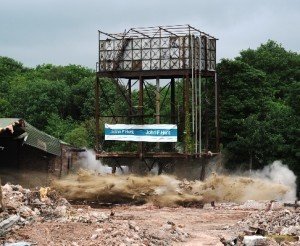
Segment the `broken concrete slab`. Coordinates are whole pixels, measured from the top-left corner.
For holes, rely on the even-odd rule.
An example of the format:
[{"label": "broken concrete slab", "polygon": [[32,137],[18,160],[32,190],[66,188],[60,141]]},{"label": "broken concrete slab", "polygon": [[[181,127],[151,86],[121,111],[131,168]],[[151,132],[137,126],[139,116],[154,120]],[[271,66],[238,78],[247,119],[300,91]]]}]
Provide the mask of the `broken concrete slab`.
[{"label": "broken concrete slab", "polygon": [[0,224],[0,230],[5,231],[9,229],[11,227],[16,223],[19,221],[20,217],[19,215],[13,215],[11,216],[7,219],[3,220]]},{"label": "broken concrete slab", "polygon": [[267,238],[263,236],[259,235],[253,235],[251,236],[244,236],[243,243],[246,246],[260,246],[267,245]]},{"label": "broken concrete slab", "polygon": [[4,243],[4,246],[32,246],[32,244],[28,242],[18,242],[14,243]]}]

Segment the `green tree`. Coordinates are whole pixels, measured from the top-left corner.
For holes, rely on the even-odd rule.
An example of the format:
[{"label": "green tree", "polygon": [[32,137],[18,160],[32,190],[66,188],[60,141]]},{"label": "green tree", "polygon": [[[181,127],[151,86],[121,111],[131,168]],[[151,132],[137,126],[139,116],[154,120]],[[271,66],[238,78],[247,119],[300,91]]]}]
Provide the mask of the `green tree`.
[{"label": "green tree", "polygon": [[66,107],[66,102],[68,101],[69,93],[69,89],[67,85],[62,81],[56,81],[54,84],[50,81],[40,79],[32,80],[28,80],[21,78],[14,81],[13,85],[10,90],[9,100],[12,106],[13,104],[12,114],[14,117],[23,118],[27,120],[32,124],[38,128],[44,130],[47,122],[53,113],[58,115],[61,117],[65,117]]},{"label": "green tree", "polygon": [[88,133],[85,127],[81,126],[79,126],[66,134],[64,140],[65,141],[70,144],[76,147],[80,147],[80,148],[89,146],[88,145]]},{"label": "green tree", "polygon": [[281,159],[292,168],[299,173],[299,169],[297,164],[299,160],[299,141],[297,135],[300,129],[299,122],[299,80],[299,54],[287,51],[280,45],[273,41],[269,41],[255,50],[249,49],[241,52],[240,56],[233,60],[222,60],[218,67],[221,89],[221,119],[222,141],[229,160],[227,165],[233,167],[244,163],[248,169],[250,164],[253,168],[259,168],[277,159]]},{"label": "green tree", "polygon": [[95,73],[90,69],[83,67],[83,66],[71,64],[67,66],[57,66],[50,64],[44,64],[36,67],[36,76],[40,76],[39,77],[47,80],[56,81],[65,81],[67,85],[71,86],[79,83],[79,81],[85,78],[89,77]]},{"label": "green tree", "polygon": [[23,67],[22,63],[18,62],[11,58],[7,57],[0,56],[0,82],[3,78],[7,78],[9,76],[13,76],[22,72],[25,70],[27,70]]},{"label": "green tree", "polygon": [[290,88],[290,85],[296,81],[300,82],[300,55],[294,52],[287,51],[279,44],[274,41],[270,40],[267,43],[263,44],[255,50],[249,49],[242,51],[240,55],[237,60],[247,63],[249,65],[266,73],[268,85],[272,88],[275,98],[285,99]]},{"label": "green tree", "polygon": [[257,114],[263,107],[265,95],[267,93],[265,85],[265,73],[253,68],[247,64],[239,61],[222,60],[220,64],[218,65],[219,79],[221,90],[221,130],[222,142],[229,150],[229,152],[236,153],[242,162],[249,159],[243,153],[241,157],[241,152],[237,146],[239,146],[237,136],[243,129],[244,120],[251,114]]},{"label": "green tree", "polygon": [[7,100],[0,98],[0,118],[7,118],[11,116],[12,107],[10,103]]},{"label": "green tree", "polygon": [[60,118],[57,114],[51,114],[47,121],[46,128],[45,126],[45,131],[49,134],[55,137],[60,139],[64,139],[66,134],[71,131],[76,127],[76,124],[73,119],[69,116],[65,119]]},{"label": "green tree", "polygon": [[68,107],[69,113],[72,117],[74,119],[83,121],[92,117],[94,117],[95,99],[94,84],[95,82],[94,77],[86,77],[88,78],[81,79],[78,83],[71,86],[70,89],[71,90],[70,97],[70,102],[68,103]]}]

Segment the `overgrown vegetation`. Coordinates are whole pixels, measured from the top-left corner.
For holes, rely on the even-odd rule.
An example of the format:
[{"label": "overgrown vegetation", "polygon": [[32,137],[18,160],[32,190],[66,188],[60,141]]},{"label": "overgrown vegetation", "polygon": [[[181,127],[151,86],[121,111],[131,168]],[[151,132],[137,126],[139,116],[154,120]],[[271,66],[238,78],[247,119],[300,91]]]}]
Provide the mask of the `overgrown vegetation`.
[{"label": "overgrown vegetation", "polygon": [[233,168],[238,164],[250,165],[254,168],[259,168],[277,159],[281,160],[288,165],[299,174],[300,140],[299,141],[300,124],[300,55],[293,52],[287,51],[280,45],[273,41],[269,41],[255,50],[250,49],[242,51],[238,57],[233,60],[224,59],[218,65],[218,74],[221,85],[221,115],[222,143],[229,160],[228,165]]},{"label": "overgrown vegetation", "polygon": [[[300,154],[300,142],[299,138],[300,128],[300,55],[286,50],[280,45],[273,41],[269,41],[255,50],[250,49],[242,51],[238,57],[232,60],[224,59],[218,64],[218,74],[221,90],[221,132],[223,151],[228,159],[228,166],[232,168],[237,166],[259,168],[276,159],[280,159],[291,167],[296,173],[300,174],[299,160]],[[79,147],[86,146],[92,148],[94,144],[94,83],[95,79],[93,70],[78,65],[56,66],[49,64],[40,65],[35,68],[28,68],[13,59],[5,57],[0,57],[0,117],[10,117],[23,118],[38,128],[54,136]],[[126,102],[116,98],[115,88],[110,80],[101,81],[107,84],[105,94],[108,100],[120,102],[114,110],[116,115],[120,112],[124,113]],[[110,110],[103,96],[100,101],[101,107],[101,114],[109,114]],[[148,89],[149,97],[145,96],[145,105],[150,105],[150,100],[155,98],[153,88],[149,85]],[[153,114],[155,109],[145,106],[145,114]],[[137,101],[138,95],[133,92],[133,98]]]}]

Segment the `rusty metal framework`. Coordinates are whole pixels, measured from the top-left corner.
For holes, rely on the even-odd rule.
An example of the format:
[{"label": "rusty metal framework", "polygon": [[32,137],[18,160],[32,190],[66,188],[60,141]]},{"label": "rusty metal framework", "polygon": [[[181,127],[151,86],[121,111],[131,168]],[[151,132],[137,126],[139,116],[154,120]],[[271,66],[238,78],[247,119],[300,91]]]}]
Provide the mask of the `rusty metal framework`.
[{"label": "rusty metal framework", "polygon": [[[143,28],[132,28],[122,33],[107,33],[99,30],[99,59],[97,63],[95,92],[96,100],[96,149],[98,158],[116,158],[120,157],[139,158],[166,158],[199,157],[219,152],[219,97],[216,70],[216,38],[189,25],[177,25],[175,26],[162,26]],[[153,145],[146,143],[137,143],[135,151],[107,151],[103,143],[103,137],[100,133],[101,124],[105,119],[118,123],[132,123],[145,124],[150,122],[158,124],[163,123],[178,124],[180,146],[172,144],[166,145],[159,144]],[[106,83],[102,78],[110,78],[116,89],[115,93],[125,102],[127,109],[121,114],[116,114],[114,107],[121,101],[117,100],[111,102],[106,93]],[[104,99],[106,104],[110,107],[110,114],[105,115],[101,109],[100,98]],[[145,99],[152,104],[147,106],[153,108],[150,114],[146,114]],[[135,102],[133,96],[134,92],[139,96]],[[162,112],[164,107],[168,109],[163,116]],[[154,95],[150,95],[154,88]],[[127,143],[132,147],[133,143]]]}]

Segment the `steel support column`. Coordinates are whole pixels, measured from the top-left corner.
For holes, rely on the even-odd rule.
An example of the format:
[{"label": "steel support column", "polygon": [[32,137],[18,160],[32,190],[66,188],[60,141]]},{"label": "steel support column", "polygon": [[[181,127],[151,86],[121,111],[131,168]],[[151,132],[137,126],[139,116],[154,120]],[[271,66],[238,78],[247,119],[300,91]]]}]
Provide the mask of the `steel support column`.
[{"label": "steel support column", "polygon": [[132,86],[131,79],[128,79],[128,93],[129,105],[129,109],[128,113],[129,117],[128,116],[129,124],[133,123],[132,122],[132,117],[133,113],[132,106]]},{"label": "steel support column", "polygon": [[205,135],[205,153],[209,152],[208,151],[209,145],[209,122],[208,109],[209,105],[208,92],[208,81],[206,77],[205,82],[204,89],[205,93],[204,102],[205,111],[204,112],[205,130],[204,129]]},{"label": "steel support column", "polygon": [[171,93],[170,91],[171,95],[171,103],[170,107],[171,111],[170,114],[171,112],[171,122],[172,124],[176,124],[176,118],[175,105],[176,107],[175,98],[175,79],[173,78],[171,78],[170,87]]},{"label": "steel support column", "polygon": [[[156,92],[155,90],[156,98],[156,124],[160,124],[160,81],[158,76],[156,79]],[[161,148],[160,147],[160,143],[158,141],[156,145],[157,149]]]},{"label": "steel support column", "polygon": [[190,133],[191,133],[190,121],[190,109],[189,105],[190,97],[190,89],[189,91],[190,84],[189,79],[189,75],[187,74],[184,79],[184,109],[185,113],[184,128],[185,138],[184,136],[185,148],[185,153],[189,153],[190,151],[190,142],[191,138]]},{"label": "steel support column", "polygon": [[220,150],[220,108],[219,101],[220,103],[219,90],[219,83],[217,81],[217,74],[215,73],[214,81],[215,87],[215,120],[216,138],[216,152],[219,152]]},{"label": "steel support column", "polygon": [[[175,95],[175,79],[173,78],[171,78],[170,85],[170,116],[170,120],[171,124],[177,124],[178,120],[178,118],[176,121],[176,111],[175,106],[176,108]],[[172,144],[171,145],[171,149],[175,150],[175,143],[174,143]]]},{"label": "steel support column", "polygon": [[95,147],[96,151],[99,151],[100,138],[99,127],[100,129],[99,116],[100,108],[99,110],[100,105],[100,101],[99,82],[99,77],[96,77],[95,86],[95,117],[96,125],[95,123],[96,128],[95,132],[96,136],[96,145]]},{"label": "steel support column", "polygon": [[[140,119],[140,124],[144,124],[144,107],[143,109],[144,103],[144,86],[143,79],[140,75],[139,80],[139,103],[138,108]],[[139,142],[138,145],[138,152],[141,159],[143,158],[143,150],[144,146],[143,142]]]},{"label": "steel support column", "polygon": [[160,83],[159,78],[156,78],[156,92],[155,90],[156,98],[156,124],[159,124],[160,122]]},{"label": "steel support column", "polygon": [[201,72],[199,75],[199,92],[198,90],[199,96],[199,110],[198,108],[199,112],[199,153],[201,158],[202,152],[202,81]]}]

